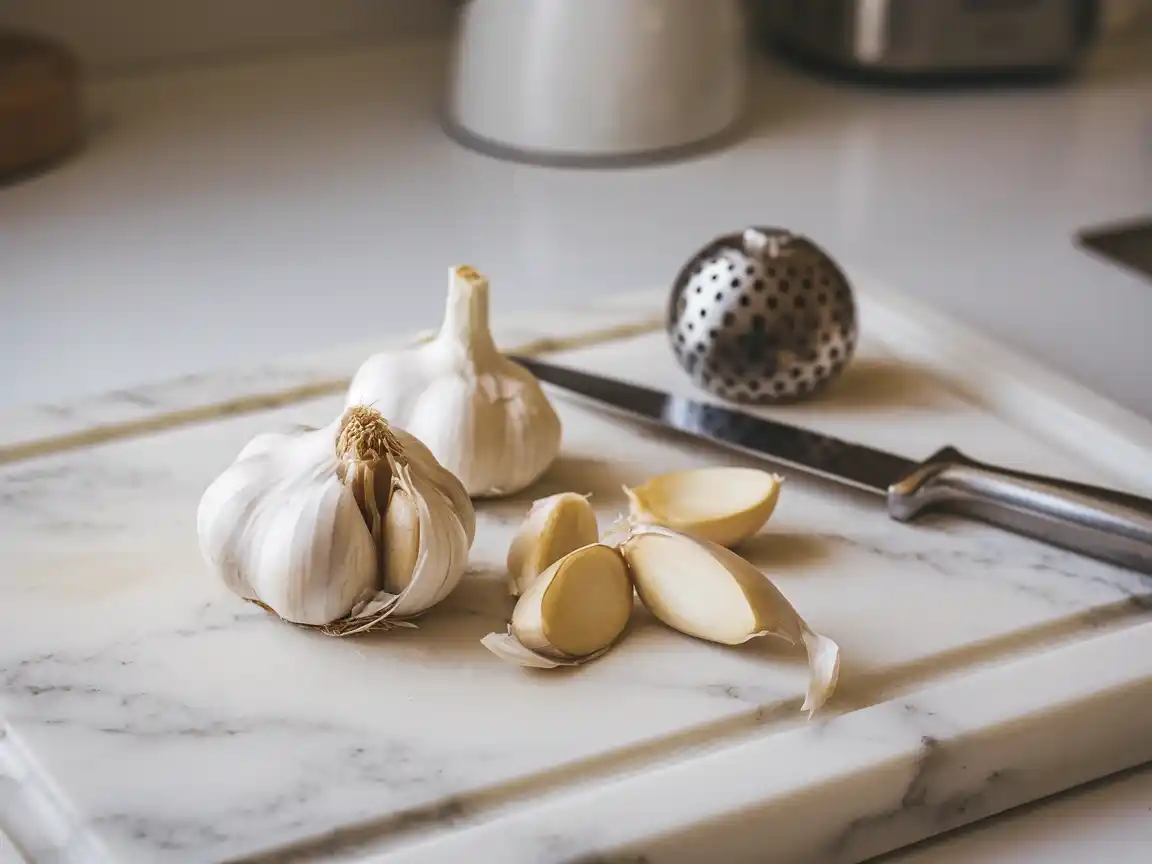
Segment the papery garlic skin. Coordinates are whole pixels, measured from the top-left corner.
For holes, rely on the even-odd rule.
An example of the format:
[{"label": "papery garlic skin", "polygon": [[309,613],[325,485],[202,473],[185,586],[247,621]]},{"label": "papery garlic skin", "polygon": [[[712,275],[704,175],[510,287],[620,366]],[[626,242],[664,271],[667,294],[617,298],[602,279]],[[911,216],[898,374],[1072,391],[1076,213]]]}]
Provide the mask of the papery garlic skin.
[{"label": "papery garlic skin", "polygon": [[435,339],[422,345],[380,353],[364,362],[354,377],[347,394],[347,405],[369,404],[424,443],[444,468],[460,479],[470,496],[478,498],[513,494],[532,484],[548,469],[560,451],[561,422],[533,374],[500,354],[490,334],[488,318],[488,280],[471,267],[452,268],[444,322]]},{"label": "papery garlic skin", "polygon": [[471,499],[461,481],[441,464],[425,444],[407,430],[391,425],[391,430],[403,452],[404,456],[413,467],[415,474],[428,480],[437,491],[447,499],[463,527],[469,548],[474,541],[476,529],[476,515]]},{"label": "papery garlic skin", "polygon": [[[246,599],[259,600],[288,621],[321,626],[347,613],[355,604],[375,594],[376,549],[351,489],[336,476],[333,451],[334,427],[287,441],[261,440],[262,446],[248,450],[204,492],[197,512],[201,551],[231,591]],[[273,499],[278,503],[272,509],[266,503]]]},{"label": "papery garlic skin", "polygon": [[[208,487],[200,501],[197,520],[201,553],[231,591],[246,599],[258,601],[289,622],[320,627],[339,625],[340,636],[420,613],[446,597],[462,578],[475,529],[475,512],[463,486],[408,434],[390,427],[377,411],[357,406],[323,429],[256,436],[241,452],[237,460]],[[404,494],[412,506],[390,524],[387,505],[395,494]],[[399,583],[386,579],[385,564],[401,559],[409,569]],[[395,530],[410,529],[411,537],[396,539]]]},{"label": "papery garlic skin", "polygon": [[570,492],[564,492],[535,501],[510,544],[507,559],[509,592],[514,596],[522,595],[538,576],[558,560],[578,548],[596,543],[599,538],[599,530],[595,513],[586,496]]},{"label": "papery garlic skin", "polygon": [[805,647],[809,662],[809,682],[802,710],[814,714],[834,692],[839,677],[840,651],[835,642],[813,631],[769,578],[748,561],[721,545],[659,526],[635,526],[619,545],[641,601],[657,619],[682,633],[721,644],[737,645],[768,634]]},{"label": "papery garlic skin", "polygon": [[[411,466],[400,466],[399,473],[405,486],[415,491],[412,499],[416,506],[419,529],[419,547],[414,570],[407,584],[398,596],[392,614],[401,618],[422,612],[443,600],[455,589],[466,569],[470,543],[464,526],[455,513],[446,496],[440,494],[431,480],[413,471]],[[356,613],[361,616],[374,614],[369,607]]]},{"label": "papery garlic skin", "polygon": [[[420,440],[404,429],[390,424],[388,428],[400,446],[406,459],[416,466],[417,472],[429,478],[441,494],[448,498],[465,528],[469,546],[474,542],[476,526],[475,510],[470,498],[459,479],[441,465],[431,452]],[[334,440],[339,435],[341,420],[336,420],[321,431],[305,425],[290,433],[261,433],[250,440],[237,457],[236,464],[252,456],[264,454],[295,442],[303,447],[310,441],[319,446],[321,455],[325,453],[328,439]],[[325,436],[318,439],[309,437],[308,433],[323,431]]]},{"label": "papery garlic skin", "polygon": [[650,524],[659,525],[731,548],[755,535],[770,518],[776,508],[783,478],[758,469],[734,467],[709,467],[665,474],[650,478],[641,486],[634,488],[624,487],[630,506],[630,521],[634,524]]}]

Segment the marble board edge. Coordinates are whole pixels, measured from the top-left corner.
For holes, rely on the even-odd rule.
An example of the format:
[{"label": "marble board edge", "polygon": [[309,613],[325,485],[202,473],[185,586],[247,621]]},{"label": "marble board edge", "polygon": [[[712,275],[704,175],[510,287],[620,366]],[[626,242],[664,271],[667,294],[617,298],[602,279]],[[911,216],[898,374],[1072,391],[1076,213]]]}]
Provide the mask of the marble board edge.
[{"label": "marble board edge", "polygon": [[[331,861],[418,864],[463,860],[532,864],[542,861],[684,864],[717,859],[729,864],[853,864],[1152,760],[1152,741],[1142,720],[1152,712],[1152,622],[1145,621],[1003,664],[948,678],[858,710],[813,720],[792,729],[742,740],[686,760],[514,803],[496,811],[474,810],[466,799],[438,809],[443,815],[415,822],[411,831],[350,845],[338,836],[259,853],[259,862]],[[1111,718],[1107,736],[1089,719],[1103,712]]]}]

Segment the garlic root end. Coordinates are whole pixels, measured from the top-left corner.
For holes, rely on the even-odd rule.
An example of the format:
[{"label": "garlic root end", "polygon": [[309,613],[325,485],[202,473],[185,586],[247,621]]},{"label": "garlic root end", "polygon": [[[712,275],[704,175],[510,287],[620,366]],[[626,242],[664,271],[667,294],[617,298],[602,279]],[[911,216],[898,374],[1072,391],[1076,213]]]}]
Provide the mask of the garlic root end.
[{"label": "garlic root end", "polygon": [[832,695],[838,683],[840,664],[840,650],[838,645],[832,640],[805,628],[802,639],[808,656],[809,674],[809,682],[804,703],[801,710],[806,711],[810,719],[821,708]]},{"label": "garlic root end", "polygon": [[566,662],[544,656],[527,648],[509,632],[507,633],[491,633],[481,639],[481,644],[502,660],[529,668],[550,669],[566,665],[574,665],[574,662]]}]

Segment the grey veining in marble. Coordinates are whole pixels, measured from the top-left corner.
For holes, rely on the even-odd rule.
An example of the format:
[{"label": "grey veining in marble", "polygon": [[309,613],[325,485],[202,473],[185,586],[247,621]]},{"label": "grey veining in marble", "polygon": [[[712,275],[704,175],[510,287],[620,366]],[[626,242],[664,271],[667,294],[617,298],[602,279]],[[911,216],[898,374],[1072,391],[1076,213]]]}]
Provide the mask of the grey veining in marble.
[{"label": "grey veining in marble", "polygon": [[[776,859],[853,861],[1056,788],[1134,753],[1135,726],[1119,724],[1062,771],[1057,737],[1035,733],[1049,724],[1068,742],[1092,730],[1090,705],[1128,717],[1152,700],[1152,670],[1107,659],[1147,637],[1152,586],[1141,577],[976,524],[937,519],[914,528],[891,522],[873,498],[788,472],[778,513],[743,553],[766,570],[813,626],[837,639],[845,653],[841,686],[826,715],[808,724],[799,711],[805,677],[803,657],[767,640],[733,649],[680,637],[638,610],[625,641],[587,667],[539,674],[501,663],[478,644],[483,634],[504,628],[511,609],[502,570],[509,537],[533,498],[564,490],[589,492],[605,527],[625,508],[621,486],[679,467],[746,460],[674,441],[557,398],[566,429],[563,456],[538,486],[511,500],[481,503],[470,572],[459,589],[412,630],[341,640],[291,627],[232,597],[210,578],[197,549],[193,517],[200,492],[254,433],[326,421],[341,405],[331,397],[53,454],[0,467],[0,704],[10,761],[48,790],[58,860],[133,862],[343,860],[385,851],[397,861],[460,860],[468,851],[499,862],[633,860],[679,864],[718,847],[725,861],[750,863],[768,825],[783,833]],[[1105,476],[926,378],[913,385],[876,389],[795,407],[796,422],[915,455],[944,437],[989,459],[1090,480]],[[686,387],[656,334],[570,352],[561,359],[604,371],[635,370],[657,387]],[[881,342],[864,343],[858,374],[892,368],[892,356]],[[749,809],[759,814],[742,834],[709,829]],[[1,826],[17,805],[3,804]]]}]

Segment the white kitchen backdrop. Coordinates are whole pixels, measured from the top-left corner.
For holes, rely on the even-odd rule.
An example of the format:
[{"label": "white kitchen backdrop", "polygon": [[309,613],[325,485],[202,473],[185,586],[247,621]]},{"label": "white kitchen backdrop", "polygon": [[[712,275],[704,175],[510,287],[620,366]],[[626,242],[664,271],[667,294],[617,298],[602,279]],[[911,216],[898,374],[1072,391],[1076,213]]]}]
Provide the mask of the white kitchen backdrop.
[{"label": "white kitchen backdrop", "polygon": [[[0,0],[0,25],[27,28],[58,37],[78,51],[93,71],[121,72],[159,63],[185,62],[232,53],[276,51],[371,43],[441,32],[450,25],[454,9],[468,0],[163,0]],[[1152,10],[1152,0],[1103,0],[1103,26],[1107,33],[1119,32]]]},{"label": "white kitchen backdrop", "polygon": [[432,34],[449,26],[456,0],[163,0],[0,0],[0,25],[25,28],[56,37],[75,49],[95,72],[125,72],[160,63],[186,62],[248,52],[271,52],[354,45]]}]

